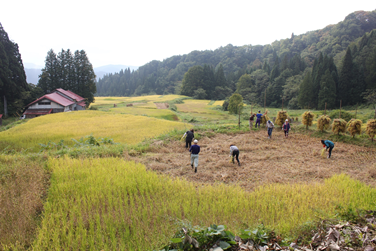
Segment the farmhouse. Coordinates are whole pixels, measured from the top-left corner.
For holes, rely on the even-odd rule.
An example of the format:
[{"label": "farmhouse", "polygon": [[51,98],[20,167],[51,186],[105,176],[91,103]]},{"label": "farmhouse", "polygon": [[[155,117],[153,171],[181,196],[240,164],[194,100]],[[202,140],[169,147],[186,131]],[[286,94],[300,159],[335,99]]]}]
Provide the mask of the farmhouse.
[{"label": "farmhouse", "polygon": [[59,88],[50,93],[45,95],[32,102],[26,106],[26,110],[23,114],[25,118],[32,118],[52,113],[65,112],[77,110],[85,110],[86,105],[85,102],[85,98],[82,97],[68,90],[63,89]]}]

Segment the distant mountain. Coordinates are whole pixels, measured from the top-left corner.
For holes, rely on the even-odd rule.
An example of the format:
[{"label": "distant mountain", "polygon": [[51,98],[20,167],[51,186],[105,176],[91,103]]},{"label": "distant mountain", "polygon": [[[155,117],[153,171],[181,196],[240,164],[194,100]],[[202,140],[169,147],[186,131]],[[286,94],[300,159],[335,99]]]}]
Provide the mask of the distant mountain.
[{"label": "distant mountain", "polygon": [[31,83],[35,85],[37,84],[39,79],[39,75],[41,74],[41,69],[29,68],[25,68],[26,79],[27,83]]},{"label": "distant mountain", "polygon": [[[131,71],[139,69],[138,68],[138,66],[117,65],[107,65],[103,66],[94,68],[94,71],[97,77],[97,81],[99,78],[103,78],[104,75],[112,73],[119,72],[122,70],[130,68]],[[39,79],[39,75],[41,74],[41,70],[44,66],[39,66],[32,63],[24,63],[26,78],[27,76],[27,83],[37,84]]]}]

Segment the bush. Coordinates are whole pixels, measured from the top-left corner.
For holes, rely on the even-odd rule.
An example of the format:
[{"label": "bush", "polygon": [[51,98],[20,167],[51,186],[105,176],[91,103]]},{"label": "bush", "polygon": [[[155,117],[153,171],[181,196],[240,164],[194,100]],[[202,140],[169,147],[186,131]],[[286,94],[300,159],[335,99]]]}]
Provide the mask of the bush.
[{"label": "bush", "polygon": [[333,120],[332,129],[333,133],[338,134],[338,135],[342,132],[343,134],[346,130],[346,126],[347,122],[345,120],[341,119],[335,119]]},{"label": "bush", "polygon": [[[346,121],[350,121],[353,115],[350,114],[350,113],[343,110],[341,110],[341,119],[345,120]],[[337,119],[339,118],[339,114],[340,110],[332,110],[329,114],[328,116],[333,120],[333,119]]]},{"label": "bush", "polygon": [[325,129],[326,130],[329,128],[331,120],[329,116],[323,115],[319,117],[317,121],[317,129],[319,129],[322,133]]},{"label": "bush", "polygon": [[351,119],[347,124],[347,129],[353,138],[356,134],[360,135],[361,133],[361,131],[362,121],[358,119]]},{"label": "bush", "polygon": [[366,132],[367,134],[371,139],[373,142],[373,139],[376,134],[376,121],[375,119],[371,119],[369,120],[368,121],[366,127]]}]

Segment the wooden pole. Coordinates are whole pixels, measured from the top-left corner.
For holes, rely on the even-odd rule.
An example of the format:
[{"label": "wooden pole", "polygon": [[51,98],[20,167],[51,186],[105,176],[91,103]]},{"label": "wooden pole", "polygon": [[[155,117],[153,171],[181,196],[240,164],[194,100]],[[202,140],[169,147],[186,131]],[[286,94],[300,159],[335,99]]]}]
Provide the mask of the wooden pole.
[{"label": "wooden pole", "polygon": [[324,115],[326,115],[327,103],[326,101],[325,103],[325,110]]},{"label": "wooden pole", "polygon": [[265,88],[264,99],[264,112],[265,114],[266,106],[266,90]]},{"label": "wooden pole", "polygon": [[342,100],[340,100],[340,107],[339,116],[339,120],[341,117],[341,112]]},{"label": "wooden pole", "polygon": [[356,107],[355,120],[357,116],[357,114],[358,105],[357,103]]},{"label": "wooden pole", "polygon": [[283,110],[283,102],[284,100],[282,96],[282,98],[282,112]]}]

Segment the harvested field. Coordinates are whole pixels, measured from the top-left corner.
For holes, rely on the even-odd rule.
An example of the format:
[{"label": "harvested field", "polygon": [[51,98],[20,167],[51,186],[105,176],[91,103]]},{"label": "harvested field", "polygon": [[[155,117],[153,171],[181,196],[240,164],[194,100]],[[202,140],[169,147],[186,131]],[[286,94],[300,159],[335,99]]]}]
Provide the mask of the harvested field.
[{"label": "harvested field", "polygon": [[[321,182],[335,174],[346,173],[353,178],[372,186],[376,186],[376,158],[375,149],[373,149],[334,142],[336,146],[333,150],[331,160],[321,157],[322,146],[319,139],[299,134],[291,134],[287,140],[279,129],[273,131],[273,139],[268,139],[266,130],[261,130],[242,134],[232,135],[218,134],[214,137],[203,137],[198,141],[201,148],[199,160],[198,174],[194,173],[190,165],[190,154],[185,148],[185,142],[172,141],[167,144],[160,141],[154,142],[151,151],[141,158],[127,157],[137,162],[141,161],[151,170],[174,177],[179,177],[202,184],[211,184],[221,182],[234,185],[238,185],[247,190],[253,190],[258,186],[273,183],[300,183]],[[229,146],[232,143],[239,147],[241,167],[229,162]]]}]

